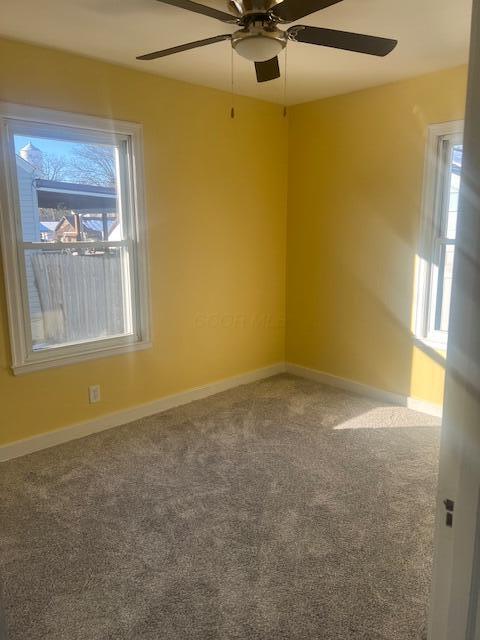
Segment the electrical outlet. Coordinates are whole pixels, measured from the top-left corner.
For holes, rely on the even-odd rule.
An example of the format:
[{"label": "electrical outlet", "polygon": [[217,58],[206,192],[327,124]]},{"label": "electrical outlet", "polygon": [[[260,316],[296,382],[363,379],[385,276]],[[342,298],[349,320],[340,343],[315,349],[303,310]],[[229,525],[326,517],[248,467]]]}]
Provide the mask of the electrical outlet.
[{"label": "electrical outlet", "polygon": [[89,397],[89,401],[92,405],[92,403],[96,403],[100,401],[100,385],[92,385],[88,387]]}]

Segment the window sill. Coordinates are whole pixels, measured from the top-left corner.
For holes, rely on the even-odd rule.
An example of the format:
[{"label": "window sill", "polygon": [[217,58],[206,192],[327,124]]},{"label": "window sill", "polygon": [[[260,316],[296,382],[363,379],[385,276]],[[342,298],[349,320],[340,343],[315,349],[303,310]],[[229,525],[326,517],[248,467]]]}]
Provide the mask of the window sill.
[{"label": "window sill", "polygon": [[152,343],[148,341],[142,341],[133,343],[107,347],[100,349],[96,349],[88,352],[72,354],[66,354],[62,356],[50,357],[20,364],[11,366],[14,376],[22,375],[37,371],[70,365],[101,358],[114,356],[147,349],[151,347]]},{"label": "window sill", "polygon": [[416,342],[420,343],[426,347],[435,351],[444,357],[446,356],[447,348],[447,344],[445,341],[437,340],[430,338],[416,336]]}]

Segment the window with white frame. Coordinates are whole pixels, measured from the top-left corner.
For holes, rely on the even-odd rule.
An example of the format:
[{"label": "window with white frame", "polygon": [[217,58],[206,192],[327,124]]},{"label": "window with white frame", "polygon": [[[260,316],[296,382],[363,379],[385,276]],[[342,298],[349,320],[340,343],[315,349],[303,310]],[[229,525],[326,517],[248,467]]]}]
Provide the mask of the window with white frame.
[{"label": "window with white frame", "polygon": [[424,206],[421,239],[418,258],[419,263],[417,290],[416,336],[437,348],[445,349],[447,344],[455,251],[459,196],[463,149],[463,123],[458,122],[430,126],[427,148],[427,156],[424,191]]},{"label": "window with white frame", "polygon": [[12,366],[15,373],[143,348],[149,345],[149,326],[145,215],[143,197],[141,125],[0,103],[3,193],[2,206],[2,240],[12,348]]}]

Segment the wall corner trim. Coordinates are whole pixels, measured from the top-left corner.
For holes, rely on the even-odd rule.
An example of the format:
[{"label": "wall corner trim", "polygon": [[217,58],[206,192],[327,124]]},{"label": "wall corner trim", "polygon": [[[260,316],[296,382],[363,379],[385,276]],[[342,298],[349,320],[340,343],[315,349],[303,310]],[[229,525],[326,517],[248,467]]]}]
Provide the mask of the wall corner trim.
[{"label": "wall corner trim", "polygon": [[383,402],[396,405],[405,406],[413,410],[442,418],[442,406],[431,403],[420,399],[391,392],[314,369],[287,362],[284,369],[289,373],[325,384],[339,388]]},{"label": "wall corner trim", "polygon": [[179,406],[246,384],[270,377],[285,372],[285,364],[282,362],[227,378],[164,397],[157,400],[81,422],[62,428],[0,446],[0,462],[2,462],[77,439],[118,426]]}]

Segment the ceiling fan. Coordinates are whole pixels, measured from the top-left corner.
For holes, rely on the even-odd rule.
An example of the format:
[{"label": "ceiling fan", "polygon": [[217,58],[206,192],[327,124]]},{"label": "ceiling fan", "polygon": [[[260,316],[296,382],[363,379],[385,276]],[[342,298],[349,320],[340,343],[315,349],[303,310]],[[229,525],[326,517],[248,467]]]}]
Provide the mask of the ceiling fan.
[{"label": "ceiling fan", "polygon": [[397,41],[385,38],[310,26],[294,25],[285,30],[278,29],[278,25],[292,22],[337,3],[342,0],[238,0],[228,0],[228,6],[232,13],[228,13],[198,3],[191,0],[158,0],[158,1],[213,18],[228,24],[238,25],[240,29],[232,33],[217,36],[138,56],[138,60],[151,60],[229,39],[233,48],[239,55],[255,63],[257,82],[269,81],[280,77],[278,54],[286,47],[288,40],[292,41],[329,47],[378,56],[385,56],[395,48]]}]

